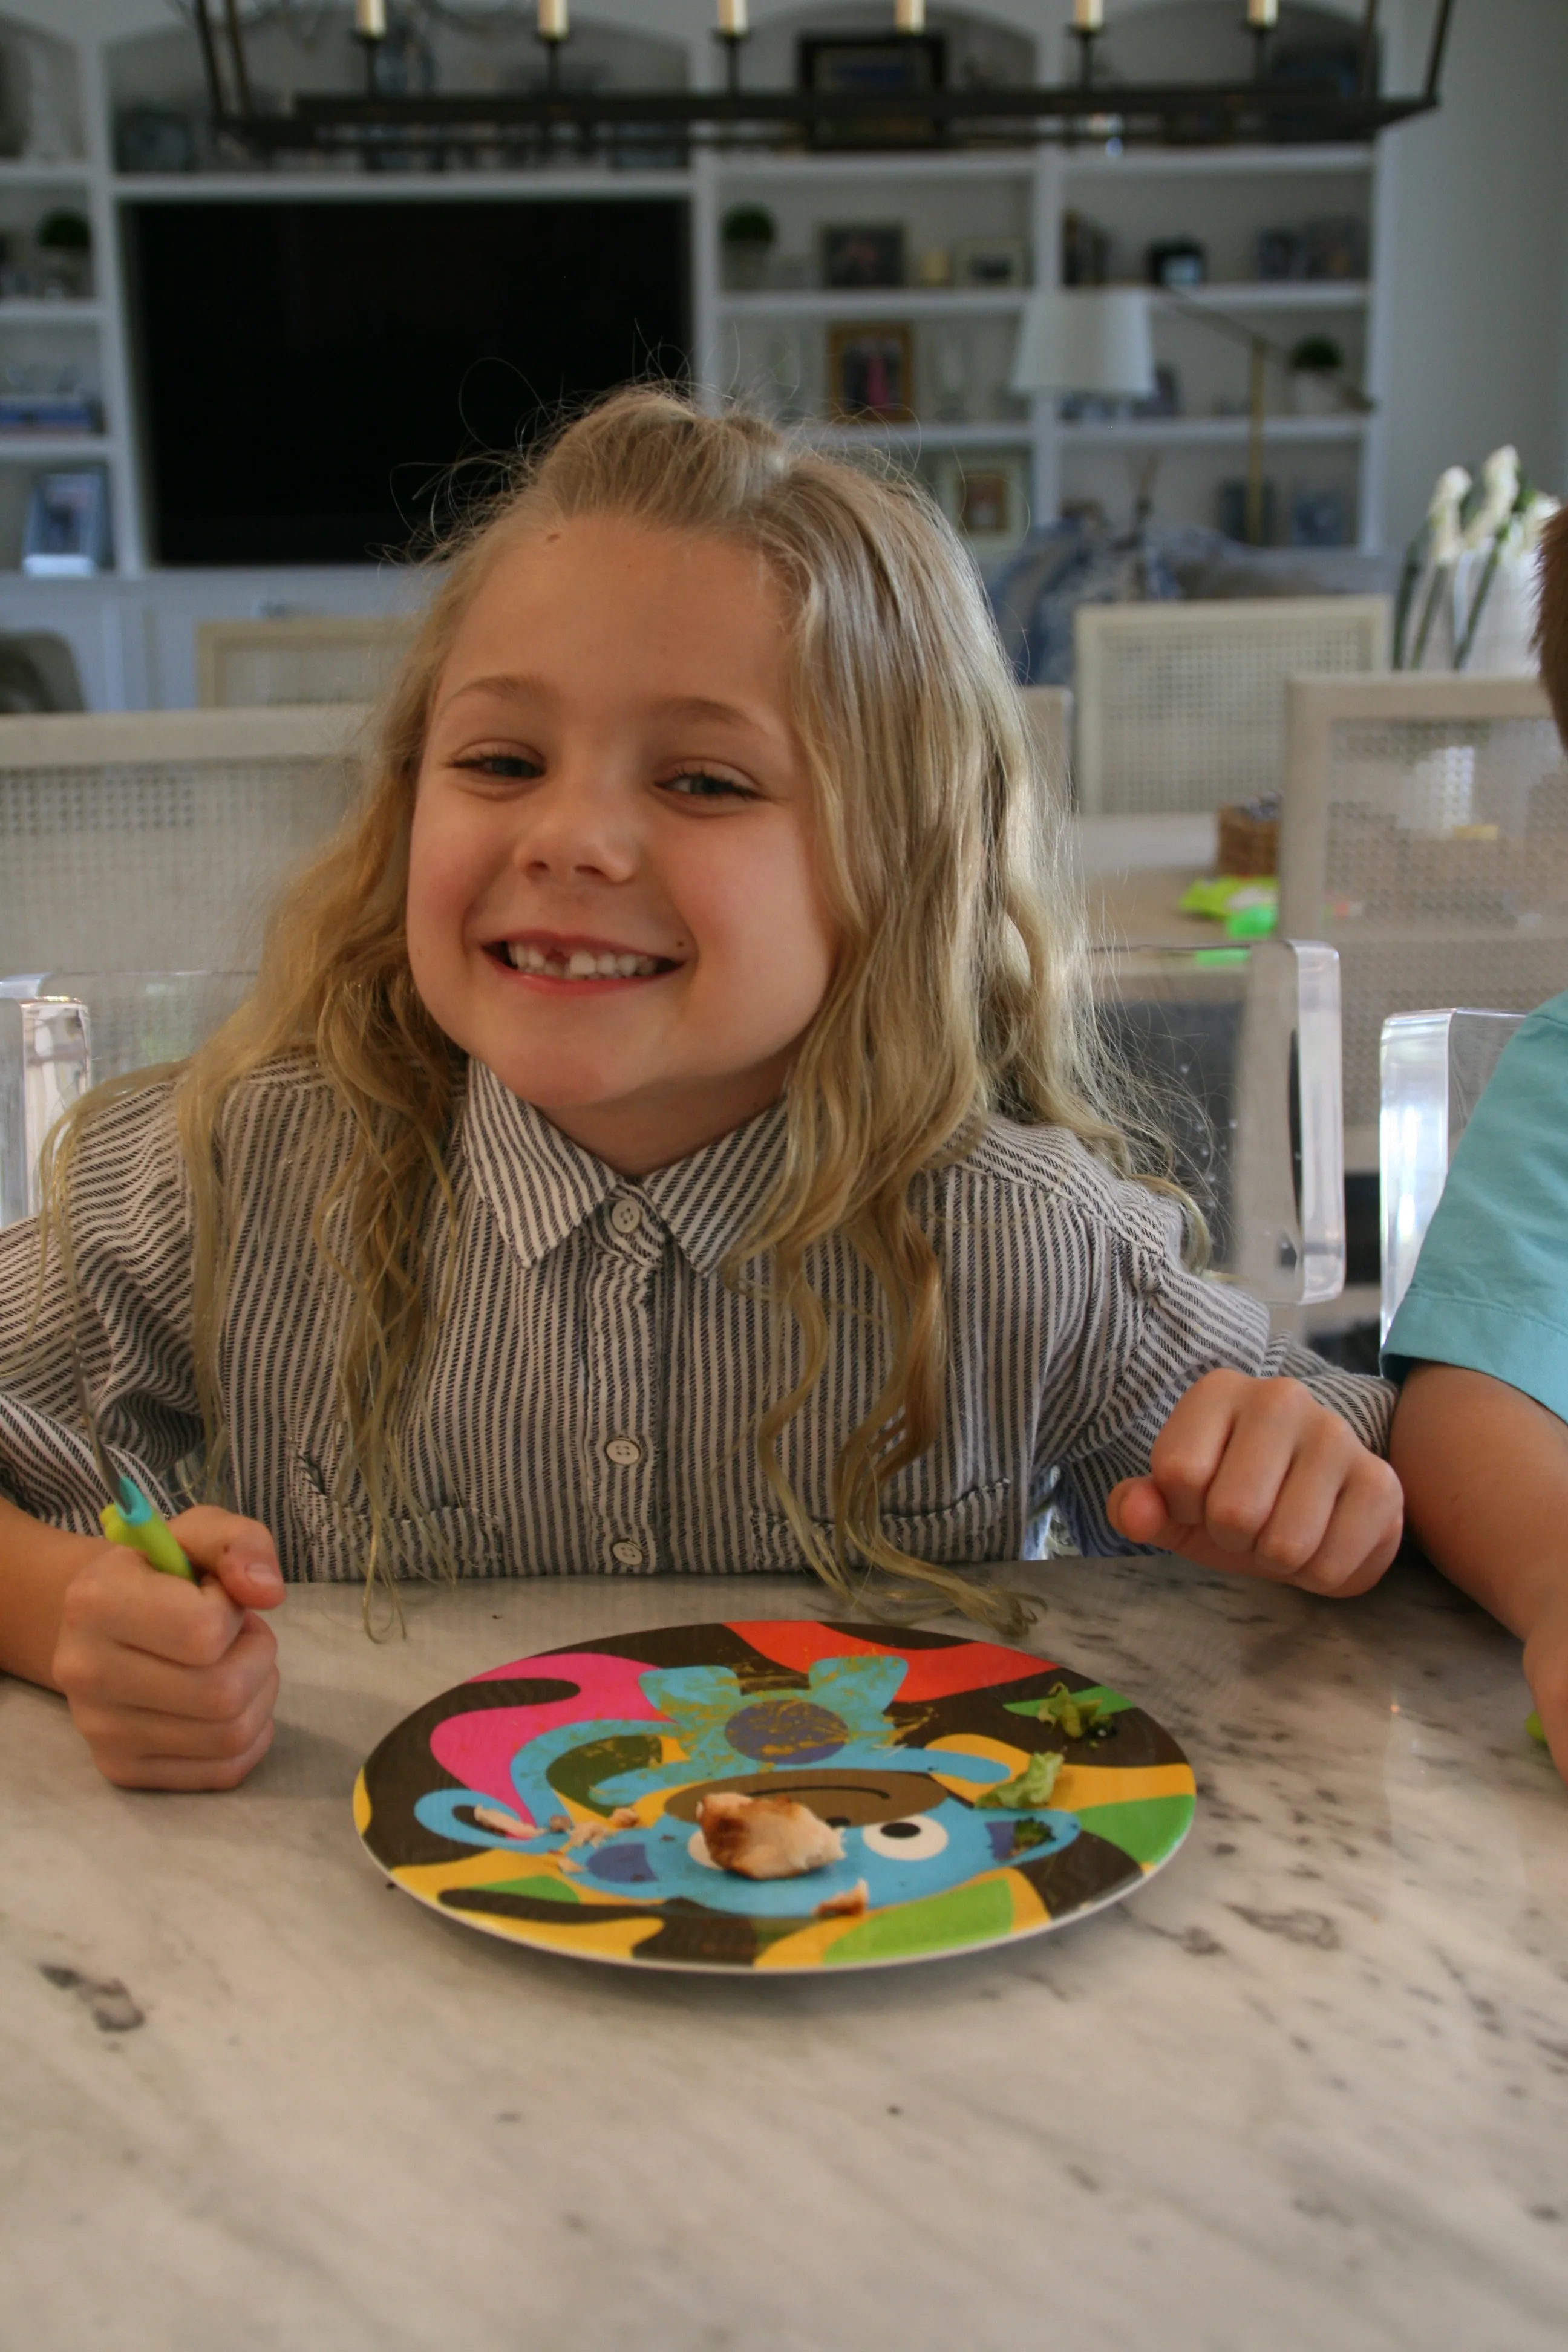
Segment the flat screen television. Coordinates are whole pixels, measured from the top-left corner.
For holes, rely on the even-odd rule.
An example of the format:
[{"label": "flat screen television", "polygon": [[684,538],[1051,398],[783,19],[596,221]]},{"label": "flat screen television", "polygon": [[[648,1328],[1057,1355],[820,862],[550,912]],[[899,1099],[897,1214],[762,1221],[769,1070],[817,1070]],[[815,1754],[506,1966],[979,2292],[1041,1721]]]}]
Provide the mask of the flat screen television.
[{"label": "flat screen television", "polygon": [[567,404],[634,378],[686,376],[690,349],[688,205],[681,198],[143,201],[127,208],[127,262],[136,328],[138,378],[156,560],[171,565],[355,564],[403,551],[424,524],[454,459],[516,448]]}]

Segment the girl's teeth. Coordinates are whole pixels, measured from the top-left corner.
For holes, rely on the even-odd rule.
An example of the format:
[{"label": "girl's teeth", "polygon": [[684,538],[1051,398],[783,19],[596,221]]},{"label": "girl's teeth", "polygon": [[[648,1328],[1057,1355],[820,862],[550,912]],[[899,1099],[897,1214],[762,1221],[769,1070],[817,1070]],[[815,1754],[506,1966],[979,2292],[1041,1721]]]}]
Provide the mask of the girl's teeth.
[{"label": "girl's teeth", "polygon": [[650,976],[658,970],[657,959],[629,952],[595,951],[580,948],[564,956],[548,953],[531,942],[509,942],[507,951],[509,959],[515,969],[558,979],[621,978]]}]

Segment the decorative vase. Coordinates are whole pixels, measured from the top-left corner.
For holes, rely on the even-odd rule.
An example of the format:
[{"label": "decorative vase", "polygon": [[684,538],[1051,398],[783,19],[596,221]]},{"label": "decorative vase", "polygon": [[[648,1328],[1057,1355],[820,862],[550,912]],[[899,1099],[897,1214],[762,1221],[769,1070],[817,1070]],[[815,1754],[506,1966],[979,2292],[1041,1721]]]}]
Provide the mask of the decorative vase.
[{"label": "decorative vase", "polygon": [[1467,674],[1534,676],[1537,666],[1533,645],[1540,591],[1540,550],[1505,552],[1498,558],[1477,616],[1475,606],[1485,583],[1490,551],[1479,549],[1463,551],[1456,565],[1452,596],[1453,645],[1462,648],[1473,617],[1476,628],[1463,666]]}]

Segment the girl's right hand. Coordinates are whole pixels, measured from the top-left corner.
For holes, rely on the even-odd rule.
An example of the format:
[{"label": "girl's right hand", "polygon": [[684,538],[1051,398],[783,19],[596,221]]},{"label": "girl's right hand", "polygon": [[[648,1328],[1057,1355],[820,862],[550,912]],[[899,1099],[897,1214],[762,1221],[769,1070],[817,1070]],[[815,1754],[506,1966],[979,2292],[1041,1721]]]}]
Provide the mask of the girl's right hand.
[{"label": "girl's right hand", "polygon": [[184,1790],[231,1789],[244,1780],[271,1745],[279,1681],[275,1635],[256,1612],[277,1606],[285,1592],[272,1538],[260,1524],[210,1507],[198,1507],[169,1522],[200,1579],[195,1584],[153,1570],[133,1550],[106,1543],[97,1547],[67,1587],[51,1673],[102,1774],[116,1786]]}]

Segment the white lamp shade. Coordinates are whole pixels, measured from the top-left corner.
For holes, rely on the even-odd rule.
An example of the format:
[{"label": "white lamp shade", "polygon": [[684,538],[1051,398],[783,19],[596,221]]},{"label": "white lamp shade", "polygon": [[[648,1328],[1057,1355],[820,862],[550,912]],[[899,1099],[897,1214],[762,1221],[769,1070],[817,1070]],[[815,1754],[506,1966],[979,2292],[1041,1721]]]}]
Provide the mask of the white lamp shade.
[{"label": "white lamp shade", "polygon": [[1037,291],[1025,305],[1010,386],[1018,394],[1057,393],[1148,398],[1155,390],[1148,297],[1136,289]]}]

